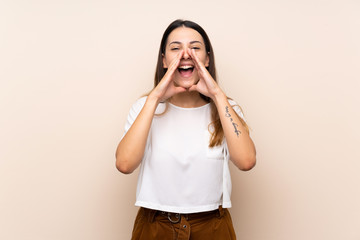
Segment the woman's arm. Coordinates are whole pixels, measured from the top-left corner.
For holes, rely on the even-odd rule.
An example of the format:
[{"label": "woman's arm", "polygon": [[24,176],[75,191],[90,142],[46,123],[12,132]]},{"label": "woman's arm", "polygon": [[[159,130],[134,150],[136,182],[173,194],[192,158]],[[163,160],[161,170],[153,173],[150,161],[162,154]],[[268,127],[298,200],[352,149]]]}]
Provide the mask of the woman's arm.
[{"label": "woman's arm", "polygon": [[211,98],[214,102],[217,108],[229,150],[230,158],[237,167],[242,170],[249,170],[256,165],[256,152],[254,144],[245,128],[240,121],[239,117],[230,105],[226,96],[215,81],[197,56],[195,50],[188,50],[194,62],[199,74],[200,79],[198,83],[190,88],[190,91],[197,91]]},{"label": "woman's arm", "polygon": [[237,167],[242,170],[246,171],[251,169],[255,166],[256,162],[256,153],[255,146],[246,129],[241,122],[238,115],[230,105],[226,96],[221,90],[213,99],[219,113],[220,119],[226,140],[228,147],[230,158]]},{"label": "woman's arm", "polygon": [[118,145],[116,152],[116,166],[119,171],[126,174],[132,173],[140,164],[144,155],[147,140],[153,118],[157,107],[159,103],[178,93],[186,91],[186,89],[181,87],[175,87],[172,80],[174,73],[178,67],[181,58],[183,54],[182,50],[172,62],[163,78],[157,86],[152,91],[147,98],[145,104],[139,114],[130,128]]},{"label": "woman's arm", "polygon": [[150,128],[153,117],[158,103],[151,99],[147,98],[144,106],[134,122],[128,131],[122,139],[118,145],[116,152],[116,166],[119,171],[126,174],[132,173],[140,164],[143,157]]}]

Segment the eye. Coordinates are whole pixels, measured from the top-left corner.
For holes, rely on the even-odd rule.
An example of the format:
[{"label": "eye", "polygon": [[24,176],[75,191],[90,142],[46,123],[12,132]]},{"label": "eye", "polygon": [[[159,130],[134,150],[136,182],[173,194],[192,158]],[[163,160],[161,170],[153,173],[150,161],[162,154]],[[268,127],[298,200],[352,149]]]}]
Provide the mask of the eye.
[{"label": "eye", "polygon": [[171,50],[179,50],[179,48],[177,47],[173,47],[175,48],[171,48]]},{"label": "eye", "polygon": [[192,49],[193,49],[197,50],[201,48],[197,47],[192,47]]}]

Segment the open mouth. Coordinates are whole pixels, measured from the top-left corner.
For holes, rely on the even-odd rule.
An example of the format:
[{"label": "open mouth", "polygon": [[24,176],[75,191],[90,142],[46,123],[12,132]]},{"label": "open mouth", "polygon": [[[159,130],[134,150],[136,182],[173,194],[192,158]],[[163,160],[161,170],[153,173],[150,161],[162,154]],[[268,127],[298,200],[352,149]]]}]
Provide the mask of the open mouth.
[{"label": "open mouth", "polygon": [[181,76],[183,77],[187,77],[191,76],[194,69],[194,66],[189,65],[186,65],[178,67],[178,70]]}]

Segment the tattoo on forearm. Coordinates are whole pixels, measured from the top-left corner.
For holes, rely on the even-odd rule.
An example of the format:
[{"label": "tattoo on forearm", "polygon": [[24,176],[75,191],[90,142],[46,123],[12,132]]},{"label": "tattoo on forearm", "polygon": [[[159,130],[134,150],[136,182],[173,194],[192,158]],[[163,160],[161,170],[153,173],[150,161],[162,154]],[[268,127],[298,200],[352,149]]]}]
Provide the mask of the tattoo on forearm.
[{"label": "tattoo on forearm", "polygon": [[239,134],[241,134],[241,130],[240,132],[238,129],[237,130],[238,124],[234,122],[232,117],[230,113],[229,112],[229,108],[227,105],[225,108],[226,111],[225,116],[229,118],[230,118],[230,120],[234,128],[234,131],[239,138]]}]

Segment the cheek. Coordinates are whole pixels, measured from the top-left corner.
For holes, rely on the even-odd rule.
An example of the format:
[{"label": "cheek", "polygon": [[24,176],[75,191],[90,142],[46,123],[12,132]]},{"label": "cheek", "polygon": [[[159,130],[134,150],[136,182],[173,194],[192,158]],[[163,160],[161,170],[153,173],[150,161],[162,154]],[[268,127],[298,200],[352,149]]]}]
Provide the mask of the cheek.
[{"label": "cheek", "polygon": [[207,56],[205,52],[201,51],[201,52],[196,53],[197,56],[204,65],[206,62]]},{"label": "cheek", "polygon": [[205,65],[206,63],[206,59],[207,61],[206,55],[201,55],[203,56],[199,56],[200,61]]},{"label": "cheek", "polygon": [[163,59],[163,63],[165,68],[167,68],[171,65],[170,64],[172,61],[174,57],[175,56],[170,55],[166,55]]}]

